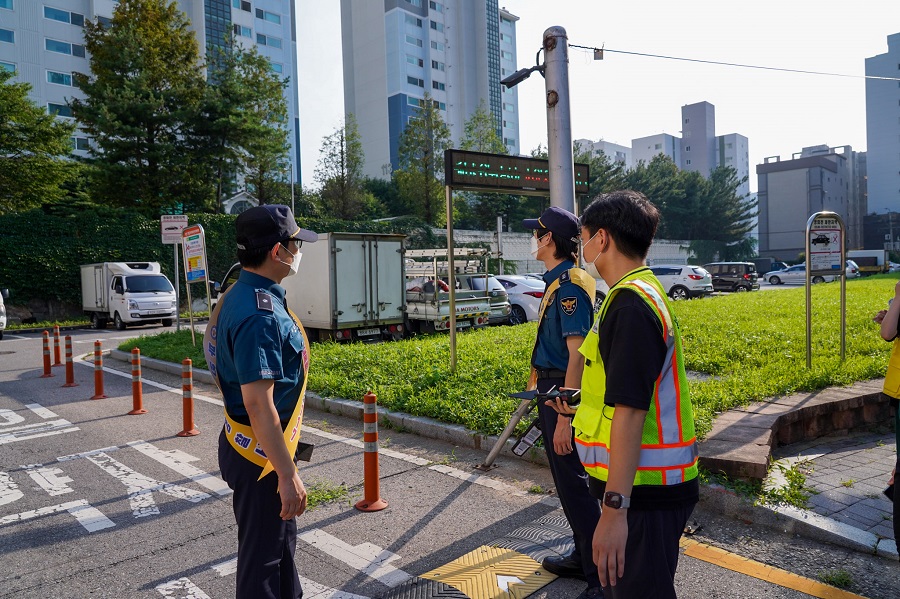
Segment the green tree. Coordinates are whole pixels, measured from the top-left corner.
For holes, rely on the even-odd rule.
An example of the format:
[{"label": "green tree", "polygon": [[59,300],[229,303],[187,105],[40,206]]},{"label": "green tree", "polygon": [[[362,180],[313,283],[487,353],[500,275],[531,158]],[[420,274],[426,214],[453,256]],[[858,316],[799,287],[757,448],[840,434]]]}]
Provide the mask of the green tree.
[{"label": "green tree", "polygon": [[600,194],[622,189],[624,185],[625,175],[625,169],[622,163],[614,161],[602,151],[595,152],[590,148],[584,148],[576,142],[573,154],[575,163],[589,164],[589,189],[588,193],[578,198],[581,211],[595,198]]},{"label": "green tree", "polygon": [[197,43],[186,16],[169,0],[121,0],[116,7],[110,23],[86,22],[84,36],[90,58],[90,75],[76,72],[75,81],[85,94],[85,100],[72,100],[73,114],[95,141],[92,154],[95,171],[93,192],[97,200],[113,205],[134,206],[150,216],[178,205],[184,208],[209,205],[213,191],[201,162],[195,160],[188,138],[189,126],[201,100],[205,83],[200,64]]},{"label": "green tree", "polygon": [[74,131],[75,125],[57,119],[43,108],[36,105],[27,97],[31,87],[28,83],[11,83],[14,73],[0,68],[0,214],[10,212],[20,212],[63,197],[67,194],[61,186],[72,176],[77,166],[64,158],[71,150],[70,137]]},{"label": "green tree", "polygon": [[395,174],[401,197],[408,210],[432,225],[439,225],[445,222],[443,179],[444,161],[444,151],[451,146],[451,137],[449,128],[444,121],[430,94],[426,93],[418,108],[416,117],[412,118],[401,135],[399,153],[400,168]]},{"label": "green tree", "polygon": [[362,173],[365,159],[355,117],[352,113],[347,115],[344,125],[323,139],[321,156],[315,176],[320,186],[320,199],[323,212],[337,218],[351,220],[381,216],[384,210],[374,195],[367,191]]}]

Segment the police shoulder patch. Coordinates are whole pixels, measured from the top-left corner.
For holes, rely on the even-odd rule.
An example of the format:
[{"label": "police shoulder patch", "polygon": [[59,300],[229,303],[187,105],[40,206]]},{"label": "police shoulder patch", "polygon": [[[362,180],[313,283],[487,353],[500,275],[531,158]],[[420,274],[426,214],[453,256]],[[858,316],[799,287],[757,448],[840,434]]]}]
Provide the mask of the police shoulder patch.
[{"label": "police shoulder patch", "polygon": [[274,309],[271,296],[269,293],[262,291],[257,291],[256,296],[257,308],[264,311],[274,312]]},{"label": "police shoulder patch", "polygon": [[568,297],[560,299],[560,305],[563,311],[566,315],[571,316],[575,312],[577,304],[577,297],[573,296],[572,297]]},{"label": "police shoulder patch", "polygon": [[571,278],[570,273],[569,275],[569,270],[565,270],[560,274],[559,279],[560,283],[565,283],[570,282]]}]

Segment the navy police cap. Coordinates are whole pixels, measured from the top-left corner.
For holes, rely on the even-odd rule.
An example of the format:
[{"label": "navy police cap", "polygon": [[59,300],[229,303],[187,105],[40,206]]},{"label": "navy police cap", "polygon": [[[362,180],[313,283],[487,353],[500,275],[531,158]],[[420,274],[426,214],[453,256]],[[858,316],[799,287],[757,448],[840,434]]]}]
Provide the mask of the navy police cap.
[{"label": "navy police cap", "polygon": [[527,229],[546,229],[556,234],[565,239],[577,240],[579,233],[579,223],[577,218],[571,213],[559,207],[553,206],[544,211],[538,219],[523,219],[523,227]]},{"label": "navy police cap", "polygon": [[294,239],[306,242],[315,242],[318,238],[316,233],[299,227],[290,208],[284,205],[269,204],[250,208],[239,215],[235,222],[237,247],[242,250],[250,250],[271,247],[278,242],[290,239]]}]

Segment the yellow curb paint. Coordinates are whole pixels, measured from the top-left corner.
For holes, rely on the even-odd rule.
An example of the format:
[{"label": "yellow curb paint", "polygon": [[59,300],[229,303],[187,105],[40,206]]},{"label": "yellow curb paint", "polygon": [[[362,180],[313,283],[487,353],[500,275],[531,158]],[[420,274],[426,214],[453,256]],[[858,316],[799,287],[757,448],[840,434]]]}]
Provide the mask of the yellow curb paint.
[{"label": "yellow curb paint", "polygon": [[685,555],[749,576],[754,577],[787,588],[799,591],[820,599],[866,599],[865,597],[836,588],[817,581],[728,552],[719,548],[689,539],[682,538],[680,545],[684,550]]},{"label": "yellow curb paint", "polygon": [[472,599],[524,599],[542,587],[556,579],[556,576],[543,569],[537,562],[525,555],[508,549],[486,546],[482,546],[441,567],[421,575],[420,578],[437,581],[457,589]]}]

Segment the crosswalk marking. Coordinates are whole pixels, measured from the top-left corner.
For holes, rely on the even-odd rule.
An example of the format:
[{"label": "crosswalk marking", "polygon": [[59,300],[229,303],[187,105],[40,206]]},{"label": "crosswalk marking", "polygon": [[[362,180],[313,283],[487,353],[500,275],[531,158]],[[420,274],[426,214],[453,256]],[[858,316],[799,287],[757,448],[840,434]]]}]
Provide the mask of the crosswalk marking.
[{"label": "crosswalk marking", "polygon": [[390,587],[396,586],[412,577],[409,574],[392,566],[390,562],[400,559],[400,556],[369,543],[363,543],[353,546],[319,529],[312,529],[301,534],[297,537],[323,552]]},{"label": "crosswalk marking", "polygon": [[98,510],[90,505],[86,500],[78,500],[11,515],[0,518],[0,526],[21,522],[36,518],[67,511],[90,533],[116,526],[113,522]]}]

